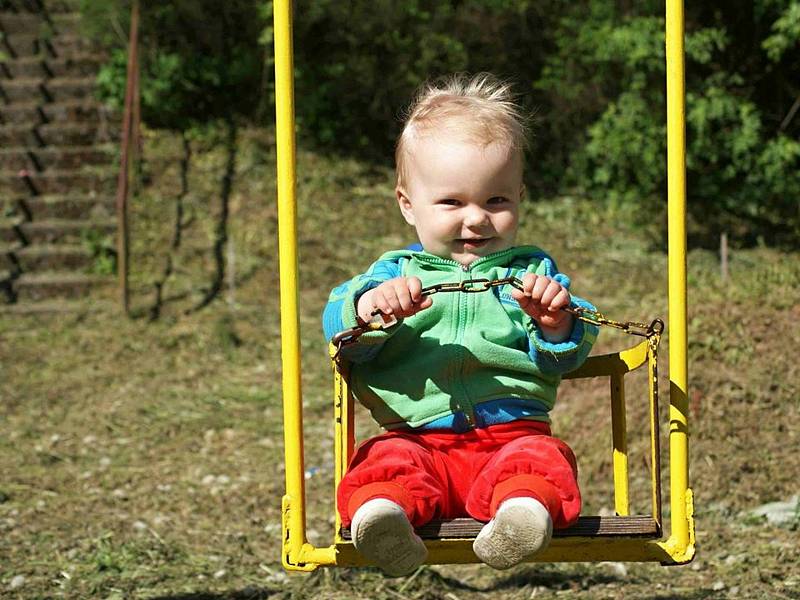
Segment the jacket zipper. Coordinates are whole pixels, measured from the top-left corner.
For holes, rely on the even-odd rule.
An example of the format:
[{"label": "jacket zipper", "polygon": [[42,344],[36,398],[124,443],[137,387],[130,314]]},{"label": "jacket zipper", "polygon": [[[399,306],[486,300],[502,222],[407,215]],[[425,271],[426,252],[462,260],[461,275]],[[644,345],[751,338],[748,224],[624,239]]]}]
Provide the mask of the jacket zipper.
[{"label": "jacket zipper", "polygon": [[[469,297],[467,294],[458,294],[457,316],[458,314],[456,344],[459,349],[458,356],[458,362],[456,372],[458,379],[458,388],[461,392],[457,407],[462,413],[468,425],[473,428],[475,427],[474,409],[468,395],[468,391],[464,383],[465,351],[463,347],[463,339],[468,318],[467,314]],[[459,280],[463,281],[471,276],[471,269],[472,265],[461,265],[462,275]]]}]

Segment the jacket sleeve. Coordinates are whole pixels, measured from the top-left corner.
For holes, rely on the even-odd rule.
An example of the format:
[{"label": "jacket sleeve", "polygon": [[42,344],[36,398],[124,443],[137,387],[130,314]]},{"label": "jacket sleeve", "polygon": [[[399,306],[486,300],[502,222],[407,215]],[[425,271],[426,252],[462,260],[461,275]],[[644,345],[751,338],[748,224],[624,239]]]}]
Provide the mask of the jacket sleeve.
[{"label": "jacket sleeve", "polygon": [[[531,359],[544,372],[558,374],[562,374],[575,370],[583,364],[597,338],[599,331],[597,326],[575,318],[572,331],[568,339],[557,343],[551,342],[545,339],[539,326],[532,318],[527,318],[526,325],[529,335],[529,355]],[[569,290],[571,281],[568,276],[558,271],[554,261],[549,256],[543,255],[538,263],[532,263],[525,271],[551,277]],[[570,306],[586,308],[590,310],[595,310],[594,306],[589,302],[572,294]]]},{"label": "jacket sleeve", "polygon": [[[332,290],[323,312],[323,329],[326,340],[330,341],[335,334],[358,325],[356,303],[361,295],[385,281],[400,276],[402,272],[402,260],[389,260],[379,259],[364,273],[338,286]],[[364,362],[374,357],[379,351],[384,343],[397,328],[397,323],[388,328],[371,331],[362,334],[355,343],[342,347],[342,357],[353,362]]]}]

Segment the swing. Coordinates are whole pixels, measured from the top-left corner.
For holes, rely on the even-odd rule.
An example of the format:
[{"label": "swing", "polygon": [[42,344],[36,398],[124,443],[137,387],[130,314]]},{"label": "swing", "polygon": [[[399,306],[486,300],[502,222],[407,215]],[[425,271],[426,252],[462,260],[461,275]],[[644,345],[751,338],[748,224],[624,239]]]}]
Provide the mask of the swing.
[{"label": "swing", "polygon": [[[669,431],[670,508],[669,537],[665,540],[661,506],[657,351],[664,323],[657,319],[650,324],[612,321],[600,313],[576,308],[568,308],[577,318],[645,338],[634,346],[612,354],[589,357],[580,369],[564,375],[564,379],[606,377],[610,380],[615,516],[582,516],[573,527],[555,531],[551,545],[531,560],[544,562],[579,561],[651,561],[669,565],[691,562],[695,551],[692,490],[688,485],[688,420],[687,375],[684,92],[683,57],[683,0],[666,0],[668,115],[668,181],[670,358]],[[311,571],[321,566],[366,566],[366,562],[353,546],[349,531],[342,528],[337,510],[333,545],[317,548],[306,540],[306,524],[298,301],[292,39],[290,0],[274,1],[278,172],[280,282],[286,489],[282,502],[282,565],[288,570]],[[650,438],[651,514],[630,515],[624,375],[647,364]],[[340,347],[354,341],[363,331],[382,326],[377,318],[371,323],[337,334],[330,346],[334,377],[335,485],[342,479],[355,445],[353,398],[350,394],[348,364],[340,358]],[[416,530],[428,548],[428,564],[477,563],[471,544],[483,524],[468,518],[433,521]],[[520,286],[516,278],[493,280],[482,279],[428,287],[422,293],[482,293],[500,285]]]}]

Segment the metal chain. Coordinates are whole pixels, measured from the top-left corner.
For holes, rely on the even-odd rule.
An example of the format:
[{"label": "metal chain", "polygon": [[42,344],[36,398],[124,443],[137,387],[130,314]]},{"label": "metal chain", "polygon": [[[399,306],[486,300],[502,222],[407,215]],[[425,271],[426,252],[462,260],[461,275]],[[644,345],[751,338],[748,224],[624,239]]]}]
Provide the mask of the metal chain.
[{"label": "metal chain", "polygon": [[[648,338],[657,345],[664,328],[664,322],[657,317],[649,324],[631,321],[622,322],[609,319],[600,312],[581,307],[566,306],[561,309],[585,322],[600,326],[607,326],[619,329],[629,334]],[[421,292],[423,298],[439,293],[459,292],[464,293],[480,293],[505,285],[510,285],[516,289],[523,290],[522,281],[516,277],[508,277],[492,280],[484,278],[472,279],[457,283],[445,283],[437,284],[423,288]],[[396,319],[386,322],[380,310],[372,312],[373,319],[357,326],[338,333],[331,340],[337,349],[335,357],[343,346],[353,343],[363,334],[367,332],[386,328],[396,323]]]}]

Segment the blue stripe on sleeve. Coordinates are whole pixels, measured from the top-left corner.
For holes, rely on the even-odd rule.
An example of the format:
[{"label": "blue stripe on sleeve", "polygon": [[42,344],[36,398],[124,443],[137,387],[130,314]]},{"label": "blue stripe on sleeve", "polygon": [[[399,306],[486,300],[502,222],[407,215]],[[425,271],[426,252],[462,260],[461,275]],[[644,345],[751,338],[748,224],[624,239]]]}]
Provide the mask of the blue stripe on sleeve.
[{"label": "blue stripe on sleeve", "polygon": [[[324,309],[322,318],[323,330],[326,340],[330,340],[335,334],[357,325],[356,304],[359,297],[368,290],[378,286],[384,281],[400,276],[402,271],[402,259],[397,262],[389,260],[379,260],[371,265],[367,272],[352,279],[334,288]],[[348,347],[348,353],[359,354]],[[374,346],[375,339],[370,339],[370,346]],[[372,338],[377,336],[368,336]]]},{"label": "blue stripe on sleeve", "polygon": [[[565,341],[557,343],[550,342],[544,339],[538,326],[533,323],[530,339],[529,355],[532,361],[538,365],[543,372],[563,374],[576,369],[585,361],[597,337],[599,330],[597,326],[576,318],[570,337]],[[571,305],[596,310],[592,304],[573,295]]]}]

